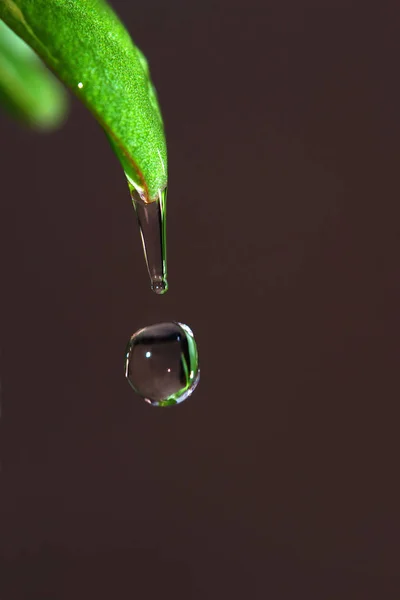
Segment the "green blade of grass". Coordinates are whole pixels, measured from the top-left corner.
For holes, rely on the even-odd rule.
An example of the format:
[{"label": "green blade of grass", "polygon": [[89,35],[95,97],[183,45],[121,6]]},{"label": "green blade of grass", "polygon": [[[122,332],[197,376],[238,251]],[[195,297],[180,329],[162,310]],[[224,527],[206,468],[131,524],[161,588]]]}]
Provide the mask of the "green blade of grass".
[{"label": "green blade of grass", "polygon": [[167,184],[167,154],[163,123],[154,88],[151,81],[146,60],[132,41],[126,30],[110,7],[101,0],[0,0],[0,18],[37,53],[51,69],[90,109],[104,129],[131,185],[135,187],[148,202],[154,200]]},{"label": "green blade of grass", "polygon": [[27,125],[38,129],[45,130],[53,129],[62,123],[67,108],[66,95],[63,88],[30,47],[0,20],[0,104],[7,109],[10,114]]}]

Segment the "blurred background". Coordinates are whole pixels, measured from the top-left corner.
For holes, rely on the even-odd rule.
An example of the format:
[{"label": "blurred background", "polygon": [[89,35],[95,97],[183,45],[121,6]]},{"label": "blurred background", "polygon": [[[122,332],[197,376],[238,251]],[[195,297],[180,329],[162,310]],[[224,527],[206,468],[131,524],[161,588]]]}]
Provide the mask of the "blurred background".
[{"label": "blurred background", "polygon": [[[398,3],[366,4],[319,0],[165,2],[158,0],[113,1],[113,5],[148,58],[164,114],[169,149],[168,248],[170,292],[161,298],[151,294],[135,219],[123,173],[96,121],[74,98],[67,125],[55,134],[41,136],[25,131],[1,115],[0,265],[1,269],[0,352],[1,409],[0,434],[0,600],[40,600],[157,598],[194,599],[388,599],[400,597],[399,437],[400,279],[399,134]],[[202,379],[193,397],[172,409],[152,409],[135,395],[123,376],[123,356],[129,336],[140,327],[165,320],[182,320],[195,331],[200,354]]]}]

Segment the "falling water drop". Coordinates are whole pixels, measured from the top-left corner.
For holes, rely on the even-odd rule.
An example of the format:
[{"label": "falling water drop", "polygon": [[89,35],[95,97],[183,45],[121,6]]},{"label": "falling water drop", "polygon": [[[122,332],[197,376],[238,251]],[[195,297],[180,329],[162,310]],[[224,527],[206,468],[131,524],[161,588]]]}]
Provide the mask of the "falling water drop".
[{"label": "falling water drop", "polygon": [[146,263],[151,282],[151,287],[154,292],[160,295],[164,294],[168,290],[167,275],[166,250],[166,189],[159,191],[157,199],[151,202],[146,201],[145,195],[140,193],[132,187],[131,192],[132,199],[138,220]]},{"label": "falling water drop", "polygon": [[199,382],[200,374],[197,348],[193,333],[187,325],[176,322],[169,322],[149,326],[142,329],[133,334],[127,348],[125,362],[125,374],[132,388],[149,403],[155,406],[170,406],[180,403],[190,396]]}]

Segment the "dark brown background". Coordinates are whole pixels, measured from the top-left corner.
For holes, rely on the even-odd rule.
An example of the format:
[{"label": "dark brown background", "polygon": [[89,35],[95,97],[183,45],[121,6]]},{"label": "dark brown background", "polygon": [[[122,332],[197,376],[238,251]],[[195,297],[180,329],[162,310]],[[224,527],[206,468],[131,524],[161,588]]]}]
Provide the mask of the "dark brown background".
[{"label": "dark brown background", "polygon": [[[388,599],[400,597],[399,564],[399,291],[399,23],[397,6],[330,1],[252,2],[117,1],[113,3],[149,59],[166,121],[170,163],[169,218],[169,293],[161,299],[150,293],[134,217],[122,172],[97,124],[75,100],[66,127],[52,136],[36,137],[1,117],[0,266],[1,270],[0,371],[2,394],[1,447],[0,600],[154,599]],[[136,398],[123,376],[123,353],[130,333],[145,325],[174,318],[188,323],[197,334],[203,378],[193,398],[174,410],[153,410]]]}]

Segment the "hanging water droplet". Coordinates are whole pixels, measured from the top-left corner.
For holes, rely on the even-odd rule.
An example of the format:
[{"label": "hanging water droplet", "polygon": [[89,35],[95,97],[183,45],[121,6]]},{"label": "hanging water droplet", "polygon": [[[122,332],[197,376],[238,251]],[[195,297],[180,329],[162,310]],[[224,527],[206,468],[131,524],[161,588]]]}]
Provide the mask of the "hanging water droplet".
[{"label": "hanging water droplet", "polygon": [[167,276],[166,249],[166,198],[167,190],[160,190],[157,199],[151,202],[146,202],[144,195],[140,193],[131,186],[131,194],[139,225],[148,272],[151,280],[151,287],[154,292],[160,295],[165,293],[168,289]]},{"label": "hanging water droplet", "polygon": [[199,382],[200,374],[197,348],[193,333],[187,325],[175,322],[169,322],[146,327],[136,332],[131,338],[127,348],[125,363],[125,374],[133,389],[149,403],[155,406],[168,406],[180,403],[190,396]]}]

